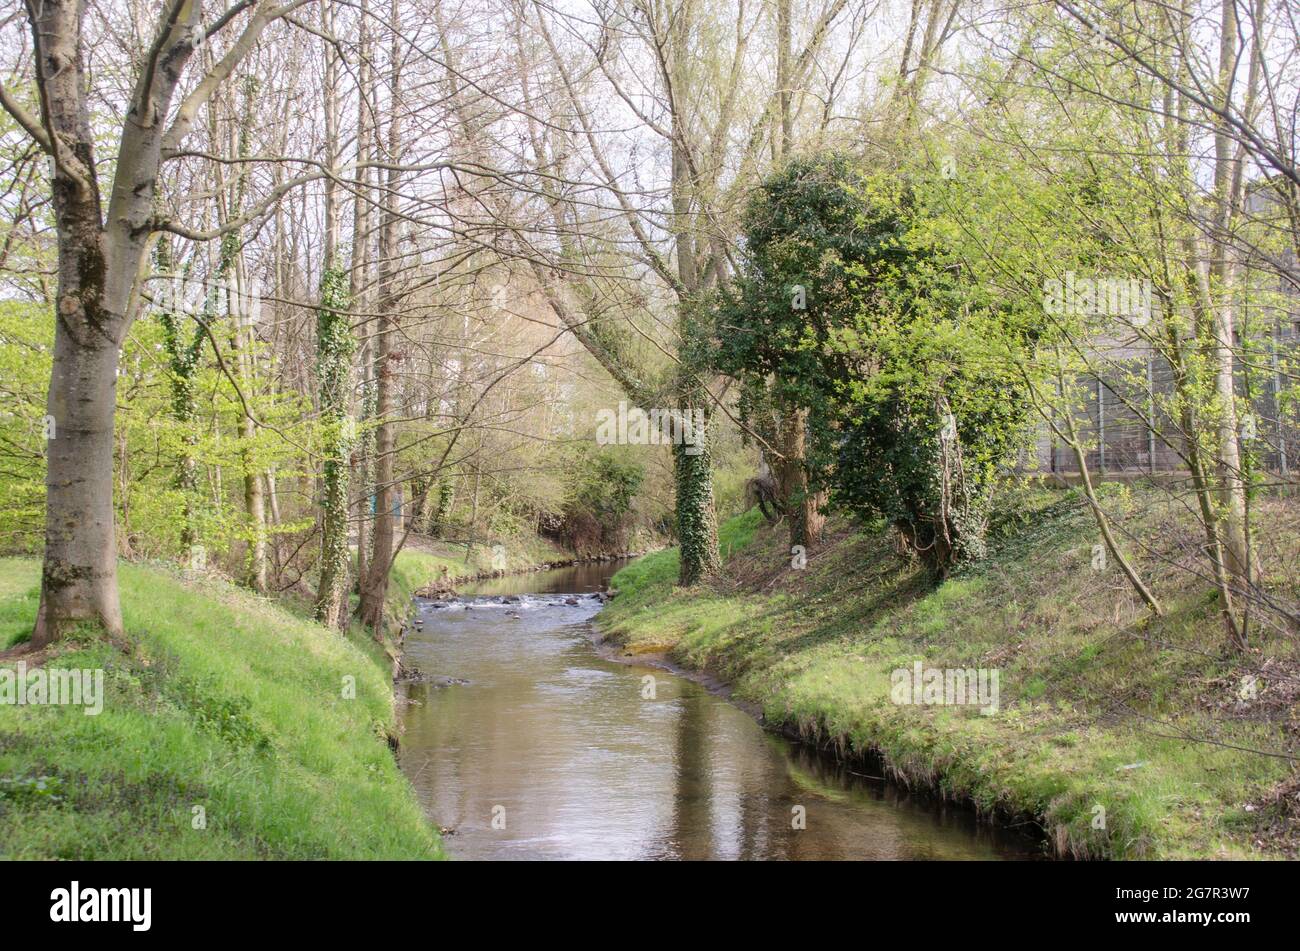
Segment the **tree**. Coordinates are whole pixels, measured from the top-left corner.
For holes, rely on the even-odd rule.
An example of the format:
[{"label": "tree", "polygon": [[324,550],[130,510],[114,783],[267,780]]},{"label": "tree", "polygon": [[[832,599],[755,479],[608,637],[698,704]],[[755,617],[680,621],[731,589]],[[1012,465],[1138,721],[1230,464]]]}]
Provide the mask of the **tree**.
[{"label": "tree", "polygon": [[[981,64],[969,80],[971,93],[999,107],[954,131],[977,171],[959,219],[974,262],[987,261],[986,277],[1030,296],[1076,272],[1082,278],[1119,275],[1148,287],[1151,305],[1140,315],[1107,313],[1086,303],[1089,314],[1045,314],[1055,346],[1040,351],[1057,370],[1122,381],[1130,374],[1108,350],[1145,352],[1151,366],[1168,374],[1167,391],[1138,379],[1136,400],[1114,385],[1106,390],[1149,429],[1151,442],[1183,467],[1201,536],[1192,563],[1213,583],[1229,647],[1244,649],[1253,616],[1297,624],[1295,611],[1258,579],[1249,508],[1261,477],[1254,455],[1252,394],[1268,379],[1278,408],[1283,371],[1259,358],[1271,346],[1276,353],[1278,330],[1249,317],[1273,310],[1252,284],[1267,274],[1285,286],[1300,286],[1285,251],[1295,247],[1294,75],[1278,68],[1295,36],[1290,14],[1278,6],[1184,0],[1145,17],[1101,2],[1065,3],[1011,26],[1011,67]],[[1069,445],[1068,381],[1058,394],[1038,389],[1039,404],[1058,419]],[[1279,407],[1276,432],[1285,430]],[[985,145],[963,140],[970,132]]]},{"label": "tree", "polygon": [[746,212],[746,252],[736,293],[723,296],[718,318],[719,359],[727,372],[770,382],[779,403],[808,411],[815,478],[833,488],[833,501],[863,516],[885,518],[897,530],[904,546],[941,574],[960,561],[982,557],[988,501],[997,478],[1025,438],[1025,406],[1015,397],[1024,389],[1013,376],[1018,357],[1032,347],[1033,329],[1024,312],[985,297],[942,242],[942,231],[917,188],[893,175],[869,175],[848,156],[835,154],[792,161],[764,181]]},{"label": "tree", "polygon": [[[351,414],[352,362],[355,346],[348,306],[347,274],[340,262],[338,185],[334,173],[326,179],[324,191],[324,251],[316,329],[316,375],[324,434],[321,500],[321,538],[315,618],[331,628],[341,625],[348,581],[349,483],[354,427]],[[331,167],[337,166],[339,114],[337,52],[331,44],[325,48],[324,102],[327,160]],[[358,117],[358,161],[364,161],[367,135],[366,84],[362,81]],[[321,8],[321,28],[327,35],[334,32],[334,14],[327,5]],[[362,197],[358,197],[356,208],[357,227],[354,233],[360,236],[364,220]],[[365,56],[367,23],[362,22],[362,53]],[[353,255],[364,261],[364,251],[354,244]]]},{"label": "tree", "polygon": [[[199,543],[198,512],[199,505],[198,482],[198,462],[196,454],[198,410],[196,396],[197,378],[206,337],[203,323],[196,321],[193,328],[187,328],[183,313],[176,305],[177,295],[164,293],[159,313],[163,329],[163,344],[168,357],[170,374],[171,410],[174,419],[186,431],[182,433],[182,449],[177,462],[176,485],[182,496],[183,523],[180,535],[181,547],[186,550]],[[162,235],[155,249],[155,261],[159,275],[170,276],[171,281],[185,282],[187,272],[176,274],[169,236]]]},{"label": "tree", "polygon": [[[589,70],[557,41],[548,21],[557,15],[538,4],[533,24],[556,75],[554,123],[567,128],[557,137],[533,120],[530,129],[533,158],[550,219],[545,230],[559,246],[548,269],[532,258],[537,280],[560,319],[639,406],[669,408],[702,420],[692,446],[674,445],[677,530],[682,549],[679,582],[692,585],[713,575],[720,567],[709,439],[713,417],[729,412],[713,374],[709,297],[733,275],[738,208],[745,192],[770,157],[783,155],[793,138],[805,92],[823,96],[820,135],[841,91],[834,78],[817,88],[819,60],[832,26],[848,6],[846,0],[829,0],[807,11],[807,20],[796,25],[789,4],[775,10],[685,0],[672,4],[628,0],[606,6],[581,40],[593,56]],[[625,120],[619,107],[649,135],[663,175],[655,188],[630,188],[642,172],[618,163],[623,144],[604,130]],[[763,48],[754,38],[769,29],[780,64],[779,77],[760,67]],[[526,89],[530,122],[549,91],[530,75]],[[617,217],[594,212],[582,195],[594,187]],[[796,53],[792,35],[800,25],[806,33]],[[565,24],[566,33],[585,32],[575,19]],[[562,187],[561,180],[582,182],[578,189]]]},{"label": "tree", "polygon": [[[47,408],[57,427],[48,447],[45,547],[39,611],[31,646],[40,649],[85,622],[116,634],[122,627],[116,572],[116,545],[113,506],[113,426],[118,355],[134,316],[133,293],[156,227],[155,198],[162,155],[179,148],[200,110],[253,47],[267,25],[304,3],[237,3],[205,26],[201,19],[205,4],[191,0],[169,0],[157,17],[150,46],[137,71],[121,128],[108,205],[104,206],[90,113],[90,92],[83,45],[84,0],[32,0],[26,4],[32,36],[39,119],[7,90],[0,90],[0,103],[51,158],[53,203],[58,242],[58,281],[54,354]],[[174,98],[195,48],[227,28],[246,12],[243,32],[182,100],[169,126]]]},{"label": "tree", "polygon": [[398,378],[393,366],[401,357],[395,345],[400,319],[398,312],[402,297],[399,285],[398,233],[401,220],[398,207],[403,141],[402,58],[400,32],[400,4],[394,0],[391,9],[393,31],[390,62],[387,140],[385,146],[388,168],[380,216],[378,293],[376,303],[378,317],[373,344],[373,374],[375,382],[375,506],[371,556],[366,577],[361,580],[358,615],[379,637],[383,625],[389,573],[397,551],[397,535],[403,498],[396,478],[396,422],[391,418],[397,403]]}]

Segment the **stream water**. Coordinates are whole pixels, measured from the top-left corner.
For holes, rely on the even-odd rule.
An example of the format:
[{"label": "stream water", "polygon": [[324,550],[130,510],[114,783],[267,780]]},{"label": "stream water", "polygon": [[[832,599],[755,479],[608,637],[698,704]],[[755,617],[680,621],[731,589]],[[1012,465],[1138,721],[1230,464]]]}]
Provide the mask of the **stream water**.
[{"label": "stream water", "polygon": [[590,623],[602,604],[593,596],[620,565],[600,563],[490,580],[450,603],[419,602],[420,627],[406,637],[406,660],[427,678],[408,687],[401,761],[431,821],[452,832],[443,839],[452,856],[463,859],[983,859],[1036,857],[1042,851],[1034,839],[976,821],[970,811],[916,796],[892,784],[842,766],[816,751],[766,731],[744,711],[695,682],[659,669],[615,662],[596,651]]}]

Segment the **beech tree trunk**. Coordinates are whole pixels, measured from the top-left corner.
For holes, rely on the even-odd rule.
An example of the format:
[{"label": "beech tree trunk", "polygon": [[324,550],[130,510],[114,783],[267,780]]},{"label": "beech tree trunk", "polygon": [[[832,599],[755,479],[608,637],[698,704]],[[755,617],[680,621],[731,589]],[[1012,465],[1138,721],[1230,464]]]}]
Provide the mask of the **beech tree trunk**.
[{"label": "beech tree trunk", "polygon": [[120,634],[122,625],[117,583],[113,484],[114,416],[121,318],[91,317],[83,301],[103,296],[79,291],[91,291],[96,270],[102,267],[102,259],[89,261],[81,260],[69,267],[61,266],[52,374],[46,409],[55,426],[47,452],[45,552],[41,586],[41,601],[31,646],[40,649],[82,624],[95,624],[110,634]]}]

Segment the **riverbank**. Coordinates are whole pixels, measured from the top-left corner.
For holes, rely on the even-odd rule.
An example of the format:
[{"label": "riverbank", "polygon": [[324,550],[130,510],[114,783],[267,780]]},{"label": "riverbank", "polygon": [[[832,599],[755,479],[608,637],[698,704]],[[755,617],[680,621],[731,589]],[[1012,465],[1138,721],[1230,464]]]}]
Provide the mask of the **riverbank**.
[{"label": "riverbank", "polygon": [[407,585],[416,594],[441,585],[452,587],[488,579],[590,563],[613,561],[642,555],[642,551],[580,556],[540,536],[504,539],[498,546],[483,544],[472,546],[413,535],[394,566],[394,583]]},{"label": "riverbank", "polygon": [[[71,638],[43,659],[45,668],[103,670],[103,711],[89,716],[81,706],[19,706],[0,702],[0,857],[32,859],[430,859],[444,856],[437,833],[426,820],[388,745],[396,730],[390,669],[382,648],[361,631],[340,635],[227,582],[211,578],[191,579],[164,568],[123,563],[119,571],[126,636],[121,644]],[[9,647],[32,628],[38,601],[40,563],[32,558],[0,558],[0,648]]]},{"label": "riverbank", "polygon": [[[722,527],[726,572],[712,586],[676,589],[677,553],[672,549],[643,558],[614,577],[617,596],[596,621],[605,636],[630,655],[665,653],[676,663],[712,674],[731,685],[737,700],[757,705],[768,725],[835,749],[845,758],[876,757],[897,781],[975,805],[984,814],[1031,818],[1040,824],[1055,855],[1082,858],[1256,858],[1294,854],[1296,847],[1295,754],[1295,686],[1300,680],[1293,638],[1261,636],[1244,661],[1200,649],[1221,639],[1212,600],[1190,574],[1170,566],[1195,535],[1174,501],[1115,488],[1125,537],[1166,537],[1169,550],[1139,550],[1138,561],[1168,603],[1168,617],[1150,619],[1116,572],[1092,570],[1095,525],[1075,492],[1021,492],[995,522],[991,557],[935,585],[913,564],[896,555],[885,533],[835,523],[802,570],[792,568],[785,526],[766,527],[754,511]],[[893,672],[918,663],[927,668],[998,670],[998,710],[892,702]],[[1261,551],[1294,565],[1297,511],[1291,502],[1263,500]],[[1255,696],[1243,700],[1240,685],[1249,674],[1257,676]]]}]

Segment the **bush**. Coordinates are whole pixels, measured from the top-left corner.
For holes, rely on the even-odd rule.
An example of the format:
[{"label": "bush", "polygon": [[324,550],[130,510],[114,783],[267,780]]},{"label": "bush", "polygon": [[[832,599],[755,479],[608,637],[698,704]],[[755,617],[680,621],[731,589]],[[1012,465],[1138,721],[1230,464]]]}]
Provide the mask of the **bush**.
[{"label": "bush", "polygon": [[625,550],[632,506],[645,476],[644,467],[628,458],[625,452],[612,449],[594,449],[584,446],[579,451],[562,523],[557,533],[561,541],[578,555]]},{"label": "bush", "polygon": [[982,557],[990,494],[999,474],[1026,438],[1027,410],[1024,381],[1016,378],[1034,334],[1033,313],[988,296],[944,244],[942,222],[914,186],[895,175],[870,174],[842,154],[793,161],[766,180],[746,212],[746,257],[737,292],[720,300],[718,334],[720,368],[771,391],[777,403],[808,409],[812,436],[807,459],[814,485],[831,490],[831,501],[866,519],[885,518],[896,528],[903,546],[941,575],[957,562]]}]

